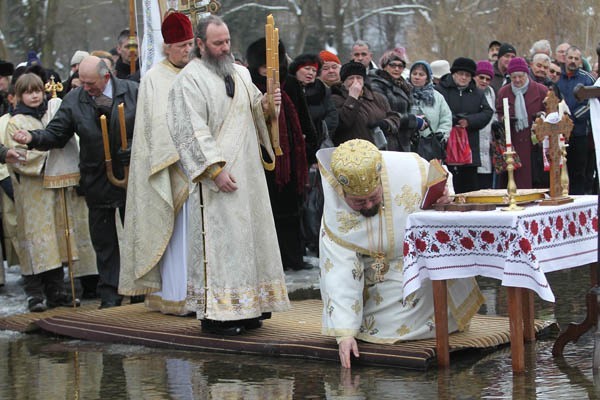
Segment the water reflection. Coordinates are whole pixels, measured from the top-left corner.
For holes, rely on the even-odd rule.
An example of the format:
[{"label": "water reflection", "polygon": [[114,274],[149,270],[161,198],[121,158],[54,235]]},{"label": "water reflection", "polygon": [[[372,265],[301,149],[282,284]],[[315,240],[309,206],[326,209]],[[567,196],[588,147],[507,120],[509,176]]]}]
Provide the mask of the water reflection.
[{"label": "water reflection", "polygon": [[[543,340],[526,346],[526,373],[512,377],[510,349],[506,347],[487,353],[475,352],[452,358],[452,370],[439,372],[434,368],[428,371],[410,371],[387,368],[357,367],[350,371],[341,369],[336,363],[211,353],[188,352],[78,341],[39,335],[28,335],[0,332],[0,399],[184,399],[396,399],[403,398],[436,399],[563,399],[599,398],[600,394],[591,369],[593,344],[593,335],[589,333],[583,336],[577,344],[568,344],[562,359],[554,359],[551,354],[552,340]],[[584,298],[589,281],[588,269],[581,269],[551,274],[549,279],[557,298],[557,304],[536,301],[536,314],[545,318],[555,318],[563,325],[573,320],[579,320],[585,315]],[[506,293],[492,280],[482,280],[482,287],[487,299],[487,312],[506,313]]]}]

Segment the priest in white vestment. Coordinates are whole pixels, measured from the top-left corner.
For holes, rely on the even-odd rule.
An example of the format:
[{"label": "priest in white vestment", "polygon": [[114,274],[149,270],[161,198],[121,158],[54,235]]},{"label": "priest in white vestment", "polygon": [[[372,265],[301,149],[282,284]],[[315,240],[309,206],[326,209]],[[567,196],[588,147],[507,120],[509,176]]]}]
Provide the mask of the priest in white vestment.
[{"label": "priest in white vestment", "polygon": [[[169,129],[183,169],[190,181],[199,185],[198,191],[190,194],[202,203],[201,229],[191,234],[193,241],[188,248],[192,265],[188,269],[186,307],[201,319],[203,331],[226,335],[235,335],[261,326],[261,317],[267,317],[269,312],[289,310],[289,302],[265,178],[261,156],[263,149],[271,160],[275,160],[263,114],[268,108],[268,101],[252,83],[248,69],[233,63],[230,50],[230,36],[227,26],[216,15],[200,20],[196,33],[197,58],[192,59],[177,77],[170,90],[167,111]],[[280,103],[281,95],[277,90],[274,100],[276,104]]]},{"label": "priest in white vestment", "polygon": [[[350,368],[350,355],[359,356],[356,339],[374,343],[394,343],[399,341],[432,338],[436,337],[431,282],[424,283],[420,290],[403,299],[403,245],[404,231],[408,215],[418,210],[427,179],[428,162],[415,153],[381,152],[368,141],[357,139],[345,142],[338,147],[320,150],[317,154],[323,185],[325,200],[320,239],[321,294],[323,302],[322,329],[323,334],[336,337],[340,351],[340,361],[344,367]],[[448,309],[449,332],[464,329],[484,301],[474,278],[449,281],[448,290]]]},{"label": "priest in white vestment", "polygon": [[194,239],[192,225],[200,211],[197,193],[188,200],[189,193],[197,190],[195,185],[190,184],[179,163],[179,156],[168,131],[167,122],[167,103],[169,90],[177,75],[190,60],[194,37],[191,21],[185,14],[173,12],[165,17],[161,27],[164,43],[163,48],[166,58],[152,68],[143,76],[139,89],[128,186],[119,285],[119,293],[123,295],[146,295],[145,303],[148,308],[169,314],[184,315],[192,312],[186,308],[187,284],[187,268],[191,265],[188,258],[188,242]]}]

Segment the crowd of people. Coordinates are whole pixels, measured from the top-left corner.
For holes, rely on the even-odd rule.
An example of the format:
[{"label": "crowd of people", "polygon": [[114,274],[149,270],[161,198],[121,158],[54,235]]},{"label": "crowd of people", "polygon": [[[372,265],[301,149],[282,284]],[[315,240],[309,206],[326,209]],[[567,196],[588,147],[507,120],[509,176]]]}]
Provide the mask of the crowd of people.
[{"label": "crowd of people", "polygon": [[[56,72],[43,68],[34,51],[21,66],[0,60],[0,161],[7,164],[0,169],[5,257],[10,265],[19,263],[30,312],[75,303],[64,281],[64,266],[69,266],[82,287],[77,296],[101,298],[100,308],[120,306],[125,295],[159,312],[180,315],[196,314],[205,332],[234,336],[259,327],[273,313],[290,308],[283,271],[312,268],[303,260],[308,251],[320,255],[323,333],[337,337],[342,365],[350,367],[350,355],[359,356],[356,339],[381,343],[434,337],[431,286],[403,301],[401,268],[402,240],[406,215],[418,207],[427,161],[412,154],[415,142],[434,134],[445,144],[454,126],[465,128],[472,153],[472,163],[449,166],[455,193],[506,186],[506,175],[494,164],[495,130],[509,117],[512,142],[522,164],[515,174],[517,188],[548,187],[541,144],[532,135],[533,121],[545,112],[544,97],[552,90],[562,99],[574,125],[566,152],[571,194],[590,193],[598,187],[587,101],[578,101],[572,93],[576,84],[593,85],[598,67],[591,68],[578,47],[563,43],[556,47],[554,59],[549,41],[536,41],[525,58],[511,44],[491,41],[486,59],[420,60],[411,63],[404,46],[385,51],[376,64],[369,42],[358,40],[347,57],[326,50],[292,56],[279,44],[280,88],[268,93],[265,38],[256,39],[242,56],[233,56],[228,26],[216,15],[202,19],[194,31],[188,16],[173,11],[163,18],[164,59],[142,76],[129,46],[129,30],[120,33],[114,50],[78,51],[72,57],[70,74],[58,99],[45,91],[61,79]],[[450,330],[464,329],[483,299],[471,279],[454,286],[457,307],[450,315]],[[306,218],[308,190],[319,190],[323,195],[310,205],[317,218]],[[398,205],[390,199],[401,194],[412,199]],[[508,99],[510,116],[504,116],[503,99]],[[66,224],[74,234],[64,236]],[[313,184],[318,169],[322,179]]]}]

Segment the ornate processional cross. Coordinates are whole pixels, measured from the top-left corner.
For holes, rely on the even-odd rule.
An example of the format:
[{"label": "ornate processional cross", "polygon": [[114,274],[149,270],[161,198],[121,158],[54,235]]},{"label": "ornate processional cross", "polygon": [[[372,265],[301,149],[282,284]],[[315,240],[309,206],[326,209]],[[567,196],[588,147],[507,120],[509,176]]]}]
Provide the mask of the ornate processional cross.
[{"label": "ornate processional cross", "polygon": [[[563,149],[560,142],[560,135],[564,136],[564,140],[568,140],[573,127],[573,123],[567,114],[559,115],[560,119],[558,123],[552,123],[545,121],[539,116],[532,127],[539,142],[542,143],[546,136],[549,140],[549,150],[548,157],[550,165],[550,199],[541,203],[550,205],[567,203],[573,200],[567,196],[563,195],[563,183],[561,180],[561,160],[563,156]],[[559,101],[553,91],[549,91],[544,101],[547,116],[558,111],[558,105]]]},{"label": "ornate processional cross", "polygon": [[[189,16],[191,20],[194,27],[195,28],[198,22],[198,16],[204,13],[208,13],[215,14],[221,9],[221,5],[218,1],[214,0],[207,1],[185,0],[180,0],[176,2],[174,1],[166,1],[169,5],[167,10],[176,10],[180,12]],[[171,3],[179,3],[175,5]]]}]

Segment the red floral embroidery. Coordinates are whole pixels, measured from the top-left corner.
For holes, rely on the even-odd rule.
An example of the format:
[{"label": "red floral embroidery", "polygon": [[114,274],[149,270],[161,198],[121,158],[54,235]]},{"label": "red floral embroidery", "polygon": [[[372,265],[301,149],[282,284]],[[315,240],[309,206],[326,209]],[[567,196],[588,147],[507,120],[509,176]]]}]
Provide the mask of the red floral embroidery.
[{"label": "red floral embroidery", "polygon": [[494,243],[495,239],[495,237],[493,233],[489,231],[483,231],[481,235],[481,239],[485,242],[489,244],[490,244]]},{"label": "red floral embroidery", "polygon": [[526,238],[521,238],[519,241],[519,245],[522,251],[527,254],[532,250],[530,241]]},{"label": "red floral embroidery", "polygon": [[537,229],[539,229],[537,221],[535,221],[535,220],[531,222],[531,232],[534,234],[532,235],[537,235],[539,230]]},{"label": "red floral embroidery", "polygon": [[432,244],[431,249],[431,251],[438,253],[439,253],[439,248],[436,244]]},{"label": "red floral embroidery", "polygon": [[460,242],[463,247],[469,250],[473,249],[474,248],[474,244],[471,238],[467,237],[464,237],[460,239]]},{"label": "red floral embroidery", "polygon": [[436,240],[443,244],[444,244],[450,241],[450,238],[448,234],[444,231],[440,231],[442,230],[435,232]]},{"label": "red floral embroidery", "polygon": [[416,249],[417,247],[418,251],[423,252],[425,251],[427,246],[425,241],[421,240],[422,239],[418,239],[414,242],[416,243]]},{"label": "red floral embroidery", "polygon": [[552,234],[552,229],[548,226],[544,228],[543,234],[546,241],[551,241],[553,235]]},{"label": "red floral embroidery", "polygon": [[571,221],[569,224],[568,229],[571,236],[575,236],[577,232],[577,228],[576,227],[575,222]]},{"label": "red floral embroidery", "polygon": [[408,255],[409,251],[409,244],[405,241],[403,245],[403,254],[405,258]]},{"label": "red floral embroidery", "polygon": [[563,225],[563,220],[562,216],[558,216],[556,222],[556,227],[558,231],[562,231],[564,226]]},{"label": "red floral embroidery", "polygon": [[594,231],[598,232],[598,217],[594,217],[592,220],[592,226],[594,230]]},{"label": "red floral embroidery", "polygon": [[587,221],[587,220],[586,216],[584,212],[580,212],[579,215],[579,221],[581,225],[585,225]]}]

